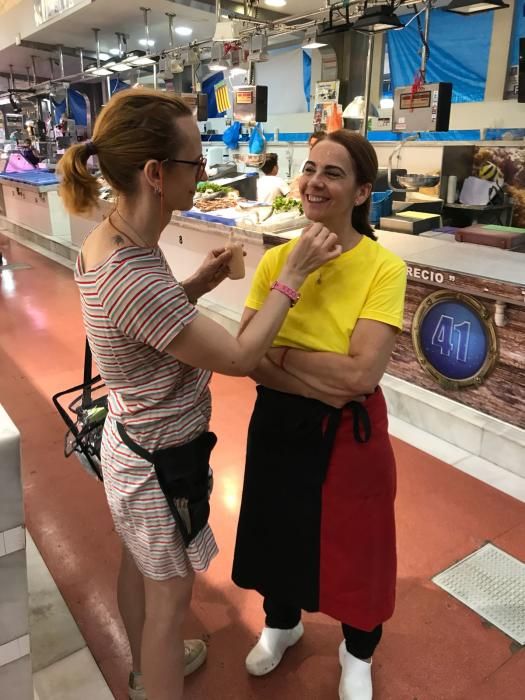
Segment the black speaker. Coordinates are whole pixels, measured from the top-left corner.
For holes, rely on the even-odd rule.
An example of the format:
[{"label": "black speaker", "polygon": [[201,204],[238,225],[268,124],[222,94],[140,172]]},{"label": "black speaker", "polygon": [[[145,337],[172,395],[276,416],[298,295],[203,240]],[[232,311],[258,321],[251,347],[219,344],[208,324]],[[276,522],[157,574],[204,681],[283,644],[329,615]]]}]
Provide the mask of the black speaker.
[{"label": "black speaker", "polygon": [[256,89],[255,100],[255,122],[267,122],[268,118],[268,87],[266,86],[257,85]]},{"label": "black speaker", "polygon": [[525,37],[521,37],[519,43],[519,55],[518,78],[518,102],[523,103],[525,102]]}]

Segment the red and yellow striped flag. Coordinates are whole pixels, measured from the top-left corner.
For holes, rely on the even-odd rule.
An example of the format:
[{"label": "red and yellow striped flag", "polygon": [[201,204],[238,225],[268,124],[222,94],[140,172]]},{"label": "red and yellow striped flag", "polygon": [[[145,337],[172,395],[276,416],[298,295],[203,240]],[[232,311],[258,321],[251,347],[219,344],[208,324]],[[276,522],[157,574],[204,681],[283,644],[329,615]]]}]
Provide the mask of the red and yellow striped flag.
[{"label": "red and yellow striped flag", "polygon": [[216,99],[217,107],[219,113],[225,112],[231,108],[231,102],[229,92],[227,87],[225,81],[221,81],[214,86]]}]

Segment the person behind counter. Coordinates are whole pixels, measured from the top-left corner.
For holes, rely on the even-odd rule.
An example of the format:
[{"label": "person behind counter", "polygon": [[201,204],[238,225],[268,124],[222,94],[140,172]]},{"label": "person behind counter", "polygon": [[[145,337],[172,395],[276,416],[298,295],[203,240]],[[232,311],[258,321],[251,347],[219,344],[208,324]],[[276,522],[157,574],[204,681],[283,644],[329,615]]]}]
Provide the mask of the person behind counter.
[{"label": "person behind counter", "polygon": [[319,223],[308,228],[282,268],[267,300],[248,330],[235,339],[222,326],[199,314],[193,303],[226,278],[231,252],[223,249],[212,251],[201,268],[182,284],[175,279],[159,247],[159,238],[175,210],[190,210],[198,181],[206,178],[200,133],[189,106],[176,95],[138,88],[121,92],[111,99],[97,119],[92,141],[70,146],[60,163],[61,193],[68,210],[80,214],[98,203],[99,185],[85,167],[90,156],[97,155],[102,174],[117,197],[115,211],[86,238],[77,260],[75,278],[79,288],[85,328],[96,364],[109,391],[108,416],[105,422],[101,453],[105,491],[115,526],[124,546],[118,582],[118,603],[131,648],[133,666],[129,684],[130,700],[181,700],[184,677],[201,666],[206,657],[206,646],[201,640],[183,641],[182,627],[190,604],[195,572],[205,571],[218,551],[209,523],[209,457],[216,438],[209,430],[211,398],[208,386],[212,371],[238,376],[252,372],[268,349],[308,274],[342,253],[336,236]]},{"label": "person behind counter", "polygon": [[[340,700],[372,700],[371,660],[382,634],[382,624],[393,615],[396,583],[396,552],[394,506],[396,483],[394,455],[389,441],[386,404],[378,384],[388,364],[398,331],[402,329],[406,268],[402,260],[379,245],[369,223],[370,193],[379,168],[375,151],[366,139],[343,129],[328,135],[311,149],[299,186],[306,217],[338,233],[344,253],[309,277],[302,289],[301,303],[291,309],[274,342],[274,348],[253,373],[258,393],[249,428],[245,477],[233,567],[233,580],[240,587],[259,591],[267,618],[259,641],[246,658],[247,672],[260,677],[278,666],[286,650],[302,637],[301,610],[321,611],[341,622],[344,639],[338,651],[342,670],[339,689]],[[242,334],[257,318],[268,294],[267,289],[297,245],[295,240],[267,251],[256,272],[241,323]],[[337,401],[318,402],[312,391],[338,395]]]},{"label": "person behind counter", "polygon": [[272,205],[277,196],[287,196],[290,191],[290,188],[283,178],[278,176],[279,169],[278,164],[278,156],[274,153],[267,153],[265,162],[261,168],[263,175],[257,179],[257,198],[259,202],[264,202]]},{"label": "person behind counter", "polygon": [[23,146],[21,147],[20,151],[24,158],[36,168],[40,162],[40,158],[33,146],[30,138],[24,140]]}]

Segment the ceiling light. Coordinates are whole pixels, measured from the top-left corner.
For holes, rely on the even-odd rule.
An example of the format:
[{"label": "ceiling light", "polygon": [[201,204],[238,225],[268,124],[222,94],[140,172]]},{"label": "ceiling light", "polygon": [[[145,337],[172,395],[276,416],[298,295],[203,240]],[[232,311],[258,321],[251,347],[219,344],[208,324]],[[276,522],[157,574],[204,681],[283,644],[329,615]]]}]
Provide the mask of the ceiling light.
[{"label": "ceiling light", "polygon": [[463,14],[474,14],[508,8],[510,6],[501,0],[452,0],[444,9],[448,11]]},{"label": "ceiling light", "polygon": [[283,7],[287,4],[287,0],[264,0],[264,4],[270,7]]},{"label": "ceiling light", "polygon": [[145,46],[153,47],[155,44],[155,40],[149,39],[140,39],[138,43],[142,46],[147,47]]},{"label": "ceiling light", "polygon": [[193,31],[190,27],[180,26],[175,28],[175,33],[176,33],[181,36],[187,36],[192,35]]},{"label": "ceiling light", "polygon": [[[98,65],[94,64],[90,66],[85,70],[85,74],[93,75],[98,77],[102,77],[109,76],[113,74],[113,70],[111,70],[104,65],[96,66]],[[114,64],[114,60],[110,63]]]},{"label": "ceiling light", "polygon": [[354,24],[352,28],[359,31],[366,32],[379,32],[399,28],[403,28],[403,25],[395,13],[390,5],[375,5],[377,6],[366,7],[363,14]]},{"label": "ceiling light", "polygon": [[114,48],[109,50],[111,51],[109,52],[112,56],[116,56],[120,55],[120,52],[118,48]]},{"label": "ceiling light", "polygon": [[327,44],[317,40],[317,32],[315,27],[314,27],[306,32],[305,40],[302,46],[303,49],[316,49],[321,48],[327,46]]},{"label": "ceiling light", "polygon": [[132,67],[128,64],[123,62],[124,61],[121,61],[117,62],[111,66],[111,70],[114,72],[122,72],[126,71],[131,70]]},{"label": "ceiling light", "polygon": [[100,60],[104,61],[109,59],[110,57],[111,56],[107,53],[100,53],[99,56]]}]

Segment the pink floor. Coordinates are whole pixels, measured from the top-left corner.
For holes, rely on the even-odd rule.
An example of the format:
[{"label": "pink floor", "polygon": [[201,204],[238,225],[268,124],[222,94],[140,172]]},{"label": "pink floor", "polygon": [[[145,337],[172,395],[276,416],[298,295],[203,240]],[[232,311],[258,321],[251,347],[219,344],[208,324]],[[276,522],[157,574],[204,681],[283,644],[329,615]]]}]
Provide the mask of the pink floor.
[{"label": "pink floor", "polygon": [[[24,262],[32,267],[0,274],[0,400],[22,433],[24,487],[27,525],[116,699],[124,700],[129,658],[116,607],[115,586],[119,549],[101,486],[84,474],[77,461],[62,457],[63,426],[49,399],[54,392],[80,382],[84,339],[76,290],[70,271],[0,236],[0,248],[10,263]],[[523,700],[525,696],[525,650],[431,583],[429,578],[489,540],[525,560],[525,505],[398,440],[393,440],[400,474],[397,504],[399,551],[398,606],[376,655],[374,666],[376,700]],[[185,697],[189,700],[336,700],[339,673],[336,652],[340,639],[339,625],[321,615],[305,615],[306,636],[289,654],[275,674],[263,679],[250,679],[243,669],[244,656],[256,639],[263,620],[258,595],[237,589],[230,580],[230,568],[242,479],[244,440],[255,389],[250,381],[216,376],[213,381],[214,412],[213,429],[220,437],[214,456],[216,481],[211,519],[221,550],[209,573],[198,578],[187,633],[192,636],[202,635],[210,643],[207,667],[188,680]]]}]

